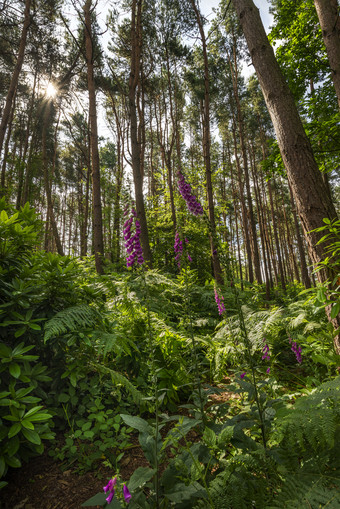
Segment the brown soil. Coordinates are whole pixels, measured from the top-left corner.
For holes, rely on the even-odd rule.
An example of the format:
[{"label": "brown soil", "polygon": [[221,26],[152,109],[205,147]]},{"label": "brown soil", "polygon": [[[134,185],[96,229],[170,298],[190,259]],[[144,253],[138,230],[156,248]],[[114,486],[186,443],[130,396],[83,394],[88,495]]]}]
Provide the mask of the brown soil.
[{"label": "brown soil", "polygon": [[[46,452],[41,456],[31,459],[29,463],[18,469],[11,469],[6,479],[8,484],[0,493],[0,509],[80,509],[82,503],[102,490],[102,488],[114,474],[111,470],[100,467],[97,471],[87,473],[81,476],[72,470],[62,471],[59,463],[54,460]],[[141,449],[137,445],[126,453],[120,464],[121,479],[128,480],[136,468],[140,466],[147,466],[148,464]],[[138,441],[136,437],[136,445]]]},{"label": "brown soil", "polygon": [[[49,456],[46,450],[43,455],[32,459],[28,464],[24,464],[20,469],[10,469],[5,480],[9,483],[0,493],[0,509],[80,509],[82,503],[102,490],[102,488],[115,473],[101,465],[96,471],[80,475],[72,469],[62,471],[61,464]],[[138,444],[138,439],[137,435],[130,439],[133,445],[125,454],[120,464],[120,476],[124,481],[128,481],[134,471],[141,466],[150,466]],[[222,384],[220,394],[211,395],[209,406],[222,404],[229,400],[239,396],[225,390]],[[187,437],[190,441],[196,441],[200,439],[199,435],[192,429]],[[169,430],[169,424],[163,429],[164,435]],[[187,414],[185,410],[181,408],[180,414]],[[166,463],[160,469],[164,470]]]}]

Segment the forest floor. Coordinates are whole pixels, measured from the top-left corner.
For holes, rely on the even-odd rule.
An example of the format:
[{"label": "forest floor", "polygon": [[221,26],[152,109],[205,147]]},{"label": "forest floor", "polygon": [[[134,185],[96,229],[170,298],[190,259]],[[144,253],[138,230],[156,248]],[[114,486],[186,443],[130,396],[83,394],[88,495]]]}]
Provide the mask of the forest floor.
[{"label": "forest floor", "polygon": [[[80,475],[73,469],[62,471],[61,464],[49,456],[47,449],[42,456],[30,459],[29,463],[24,465],[19,469],[12,469],[6,479],[8,484],[1,492],[0,509],[80,509],[82,503],[102,490],[102,488],[114,474],[111,469],[101,466],[95,471]],[[131,437],[131,442],[136,442],[136,447],[126,452],[120,464],[120,473],[123,479],[128,480],[136,468],[149,465],[138,443],[138,437]]]},{"label": "forest floor", "polygon": [[[88,472],[82,475],[76,472],[76,466],[63,471],[62,464],[48,455],[48,447],[43,455],[31,459],[19,469],[11,469],[6,477],[8,484],[5,488],[1,490],[0,509],[81,509],[81,504],[102,490],[102,488],[115,473],[110,469],[101,465],[94,471]],[[139,444],[138,435],[130,435],[130,441],[133,446],[126,451],[120,463],[120,477],[127,481],[138,467],[149,465]],[[208,406],[215,405],[221,405],[231,399],[238,399],[239,395],[221,389],[219,394],[212,394]],[[192,441],[199,440],[199,435],[192,429],[187,437]],[[179,413],[188,414],[183,409],[179,409]],[[167,461],[160,469],[165,469]],[[224,381],[229,382],[229,379]]]}]

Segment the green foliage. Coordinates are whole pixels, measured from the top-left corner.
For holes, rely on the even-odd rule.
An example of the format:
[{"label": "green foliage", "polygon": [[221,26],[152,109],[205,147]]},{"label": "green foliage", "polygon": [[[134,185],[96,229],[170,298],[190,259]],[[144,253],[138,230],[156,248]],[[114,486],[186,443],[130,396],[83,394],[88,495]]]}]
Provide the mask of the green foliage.
[{"label": "green foliage", "polygon": [[[114,469],[116,472],[119,462],[123,457],[125,452],[131,445],[128,433],[133,430],[128,428],[123,424],[120,416],[114,413],[112,409],[106,408],[101,399],[97,398],[86,406],[86,411],[83,417],[77,416],[70,422],[71,428],[65,435],[65,442],[62,444],[58,443],[48,452],[52,457],[61,461],[64,469],[69,468],[77,457],[77,470],[81,473],[94,469],[99,462]],[[69,418],[67,411],[67,407],[63,404],[66,417]],[[67,398],[63,397],[59,399],[61,403]]]},{"label": "green foliage", "polygon": [[52,380],[46,374],[46,367],[36,363],[32,365],[39,357],[26,353],[32,350],[34,346],[24,346],[23,342],[12,348],[0,342],[0,379],[2,391],[0,393],[0,478],[6,474],[8,467],[19,468],[23,459],[27,461],[29,457],[42,453],[44,449],[43,440],[51,440],[54,436],[50,429],[52,415],[45,410],[44,405],[40,405],[41,399],[38,395],[37,385]]},{"label": "green foliage", "polygon": [[63,310],[58,313],[50,320],[45,325],[45,331],[44,340],[45,342],[51,339],[70,332],[74,332],[81,328],[95,327],[98,318],[98,314],[95,309],[85,305],[81,305],[75,306]]}]

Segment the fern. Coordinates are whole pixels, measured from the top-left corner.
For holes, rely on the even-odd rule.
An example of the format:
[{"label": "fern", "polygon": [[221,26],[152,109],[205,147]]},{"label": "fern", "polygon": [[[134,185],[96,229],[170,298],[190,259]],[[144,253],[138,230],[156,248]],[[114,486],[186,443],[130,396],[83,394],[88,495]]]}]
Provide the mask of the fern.
[{"label": "fern", "polygon": [[93,333],[93,336],[96,341],[98,349],[98,353],[103,355],[105,359],[107,354],[113,352],[117,355],[125,354],[130,356],[132,349],[136,348],[132,340],[130,340],[127,336],[120,333],[115,332],[115,333],[98,330]]},{"label": "fern", "polygon": [[317,474],[298,474],[295,472],[286,479],[279,493],[271,504],[266,507],[266,509],[317,509],[321,508],[340,509],[339,493],[340,487],[340,480],[336,479],[328,478],[323,475]]},{"label": "fern", "polygon": [[123,375],[107,367],[97,363],[90,363],[91,367],[96,370],[96,371],[105,375],[109,375],[113,384],[116,388],[122,387],[130,393],[133,399],[136,404],[140,404],[142,402],[143,396],[141,392]]},{"label": "fern", "polygon": [[57,337],[69,332],[73,332],[79,329],[83,329],[89,327],[94,327],[100,315],[95,309],[85,305],[78,305],[66,309],[59,312],[45,324],[45,328],[44,341],[46,342],[53,337]]},{"label": "fern", "polygon": [[304,450],[311,448],[315,451],[320,450],[320,447],[327,448],[333,447],[338,435],[340,424],[340,376],[335,379],[325,383],[315,389],[307,396],[300,397],[294,404],[278,411],[276,419],[277,423],[277,432],[280,439],[288,445],[293,446],[297,444]]}]

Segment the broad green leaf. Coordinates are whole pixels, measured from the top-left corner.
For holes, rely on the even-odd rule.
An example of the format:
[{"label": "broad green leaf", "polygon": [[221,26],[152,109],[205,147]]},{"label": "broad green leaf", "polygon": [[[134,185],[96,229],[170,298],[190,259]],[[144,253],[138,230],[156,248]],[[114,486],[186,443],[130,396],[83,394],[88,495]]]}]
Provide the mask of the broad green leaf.
[{"label": "broad green leaf", "polygon": [[21,370],[20,366],[16,363],[11,363],[9,367],[9,371],[11,375],[15,378],[19,378],[21,371]]},{"label": "broad green leaf", "polygon": [[86,438],[91,439],[93,438],[94,434],[94,432],[90,430],[88,430],[83,433],[83,434]]},{"label": "broad green leaf", "polygon": [[25,419],[26,419],[36,413],[40,411],[43,407],[44,406],[36,406],[27,411],[25,415]]},{"label": "broad green leaf", "polygon": [[58,402],[63,403],[65,403],[69,401],[70,397],[68,394],[63,393],[58,396]]},{"label": "broad green leaf", "polygon": [[203,434],[203,439],[206,444],[210,447],[212,447],[216,445],[216,435],[212,429],[206,427]]},{"label": "broad green leaf", "polygon": [[37,422],[47,420],[53,417],[51,416],[53,415],[46,413],[37,413],[30,417],[30,421],[33,422]]},{"label": "broad green leaf", "polygon": [[175,503],[180,503],[186,500],[190,500],[194,497],[202,497],[206,496],[206,492],[198,483],[194,483],[187,486],[184,484],[179,483],[175,485],[175,490],[170,493],[166,493],[165,496],[167,498],[171,501]]},{"label": "broad green leaf", "polygon": [[134,472],[130,478],[129,482],[128,483],[128,487],[131,492],[135,490],[137,488],[142,486],[147,482],[152,479],[152,478],[155,474],[157,470],[155,469],[151,469],[147,467],[138,467]]},{"label": "broad green leaf", "polygon": [[11,467],[15,468],[19,468],[21,467],[21,463],[19,459],[17,457],[13,456],[14,457],[5,457],[6,463]]},{"label": "broad green leaf", "polygon": [[15,455],[19,448],[20,444],[20,440],[18,436],[19,435],[16,435],[6,443],[5,451],[10,457]]},{"label": "broad green leaf", "polygon": [[37,432],[30,429],[24,429],[23,427],[22,432],[23,434],[27,440],[37,445],[40,445],[41,443],[41,439],[38,433]]},{"label": "broad green leaf", "polygon": [[24,346],[24,342],[21,342],[20,344],[16,346],[13,350],[12,355],[15,356],[21,355],[33,349],[34,347],[34,345]]},{"label": "broad green leaf", "polygon": [[111,509],[119,509],[122,507],[120,501],[116,498],[114,498],[110,504],[110,505],[107,504],[106,499],[108,495],[104,493],[99,493],[89,499],[82,504],[81,507],[91,507],[95,506],[108,507]]},{"label": "broad green leaf", "polygon": [[330,316],[331,316],[332,319],[336,318],[340,311],[340,300],[338,300],[332,307]]},{"label": "broad green leaf", "polygon": [[120,415],[126,424],[131,427],[141,432],[148,432],[152,431],[152,427],[143,419],[139,417],[126,414],[120,414]]},{"label": "broad green leaf", "polygon": [[22,427],[20,422],[15,422],[11,427],[8,433],[8,438],[11,438],[15,436],[21,430],[21,426]]},{"label": "broad green leaf", "polygon": [[33,329],[34,330],[41,330],[41,326],[35,323],[32,323],[32,322],[28,324],[29,328]]},{"label": "broad green leaf", "polygon": [[34,426],[31,421],[27,419],[23,419],[21,422],[22,426],[27,429],[30,430],[34,430]]},{"label": "broad green leaf", "polygon": [[0,357],[4,358],[7,357],[7,358],[10,357],[12,352],[10,348],[6,345],[2,343],[0,343]]},{"label": "broad green leaf", "polygon": [[16,399],[20,399],[27,395],[29,393],[35,388],[31,386],[31,387],[24,388],[20,388],[20,389],[16,391]]}]

